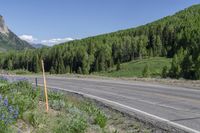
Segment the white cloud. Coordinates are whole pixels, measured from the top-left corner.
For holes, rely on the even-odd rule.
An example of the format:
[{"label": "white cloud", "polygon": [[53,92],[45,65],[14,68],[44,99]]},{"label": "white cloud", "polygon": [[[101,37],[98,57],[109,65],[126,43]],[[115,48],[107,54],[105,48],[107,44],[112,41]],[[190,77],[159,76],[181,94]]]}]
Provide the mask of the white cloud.
[{"label": "white cloud", "polygon": [[57,44],[70,41],[74,40],[74,39],[67,37],[69,38],[55,38],[47,40],[42,40],[41,43],[47,45],[51,46]]},{"label": "white cloud", "polygon": [[60,44],[61,43],[70,41],[75,40],[69,37],[63,38],[55,38],[47,40],[40,40],[36,38],[31,35],[24,35],[26,34],[19,36],[19,38],[33,44],[35,43],[36,44],[42,44],[50,46],[52,46],[56,44]]},{"label": "white cloud", "polygon": [[31,35],[23,35],[19,36],[19,38],[28,42],[33,43],[33,42],[38,40],[39,39],[35,38]]}]

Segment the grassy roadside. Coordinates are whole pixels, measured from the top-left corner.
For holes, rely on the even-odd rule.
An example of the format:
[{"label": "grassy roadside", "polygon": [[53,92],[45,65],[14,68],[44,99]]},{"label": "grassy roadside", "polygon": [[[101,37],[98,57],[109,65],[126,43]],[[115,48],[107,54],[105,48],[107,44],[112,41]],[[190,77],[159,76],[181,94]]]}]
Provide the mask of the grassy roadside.
[{"label": "grassy roadside", "polygon": [[0,127],[3,127],[0,132],[3,133],[27,132],[38,133],[88,133],[118,133],[131,132],[135,133],[144,132],[148,133],[152,131],[151,128],[135,120],[131,121],[120,113],[116,113],[111,111],[105,110],[96,106],[96,104],[88,100],[68,95],[66,93],[58,91],[54,89],[48,92],[50,109],[48,113],[45,112],[45,104],[43,96],[43,92],[38,88],[33,88],[28,82],[24,81],[19,81],[12,83],[5,81],[5,79],[1,78],[0,83],[4,84],[0,88],[0,94],[1,98],[0,107],[0,116],[6,115],[5,119],[0,119]]},{"label": "grassy roadside", "polygon": [[120,70],[117,71],[116,68],[116,66],[107,71],[94,73],[94,75],[104,76],[111,77],[129,77],[127,78],[134,77],[143,77],[142,73],[146,65],[148,65],[149,69],[150,77],[161,77],[162,70],[164,66],[167,66],[169,69],[171,64],[171,59],[166,58],[162,57],[153,57],[155,58],[150,58],[146,59],[136,60],[126,63],[122,63],[120,66]]}]

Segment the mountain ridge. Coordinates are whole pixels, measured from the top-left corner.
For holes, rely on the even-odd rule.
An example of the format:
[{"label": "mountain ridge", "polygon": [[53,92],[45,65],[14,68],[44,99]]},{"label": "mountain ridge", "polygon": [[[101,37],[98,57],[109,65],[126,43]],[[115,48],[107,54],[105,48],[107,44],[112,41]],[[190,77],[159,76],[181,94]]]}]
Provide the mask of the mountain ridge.
[{"label": "mountain ridge", "polygon": [[4,19],[2,15],[0,15],[0,51],[16,50],[21,50],[29,48],[33,48],[29,43],[23,40],[22,40],[7,27],[5,23]]},{"label": "mountain ridge", "polygon": [[35,44],[34,42],[33,44],[30,44],[35,48],[44,48],[49,47],[49,46],[39,43]]}]

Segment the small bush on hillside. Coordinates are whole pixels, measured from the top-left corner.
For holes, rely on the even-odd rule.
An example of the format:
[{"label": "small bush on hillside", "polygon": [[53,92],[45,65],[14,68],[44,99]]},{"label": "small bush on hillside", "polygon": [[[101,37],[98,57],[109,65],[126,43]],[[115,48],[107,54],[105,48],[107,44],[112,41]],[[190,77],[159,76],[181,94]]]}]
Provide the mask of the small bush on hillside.
[{"label": "small bush on hillside", "polygon": [[167,78],[168,74],[168,67],[166,66],[164,66],[162,72],[162,76],[161,74],[162,78]]},{"label": "small bush on hillside", "polygon": [[146,65],[145,66],[142,73],[143,77],[150,77],[150,72],[149,67],[150,66]]}]

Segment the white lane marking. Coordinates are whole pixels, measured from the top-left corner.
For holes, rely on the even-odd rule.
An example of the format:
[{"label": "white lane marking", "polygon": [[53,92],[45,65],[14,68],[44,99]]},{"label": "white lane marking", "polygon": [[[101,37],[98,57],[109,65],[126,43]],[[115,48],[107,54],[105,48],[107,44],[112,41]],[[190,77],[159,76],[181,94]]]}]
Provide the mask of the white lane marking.
[{"label": "white lane marking", "polygon": [[[132,100],[145,103],[148,104],[154,105],[155,106],[159,106],[165,108],[172,109],[177,111],[181,111],[188,112],[195,114],[199,114],[199,112],[193,112],[190,110],[188,110],[180,108],[167,105],[163,104],[159,104],[159,102],[153,102],[148,100],[137,98],[135,98],[131,97],[122,95],[117,93],[107,92],[105,90],[99,91],[97,88],[95,91],[99,93],[104,93],[112,95],[117,96],[131,100]],[[88,88],[88,87],[86,88],[81,88],[81,90],[86,90],[87,93],[88,89],[90,90],[94,90],[93,88]],[[72,88],[76,86],[72,85],[68,85],[68,87],[70,86]]]},{"label": "white lane marking", "polygon": [[[154,102],[147,100],[138,98],[128,97],[130,96],[125,96],[120,94],[109,92],[102,91],[96,90],[94,91],[101,93],[103,93],[101,92],[108,94],[114,95],[117,96],[131,100],[135,100],[136,101],[145,103],[150,104],[156,106],[165,107],[163,108],[168,108],[179,111],[189,112],[197,114],[199,114],[199,112],[193,112],[190,110],[188,110],[172,106],[163,104],[161,104],[158,102]],[[85,88],[81,88],[82,90],[85,89],[87,91],[89,89],[93,89],[91,88],[87,88],[89,87]]]},{"label": "white lane marking", "polygon": [[[56,89],[70,92],[75,93],[91,98],[104,102],[108,104],[121,106],[122,107],[130,110],[136,113],[137,113],[148,116],[149,117],[159,121],[165,122],[169,125],[171,125],[177,128],[185,131],[191,133],[200,133],[200,131],[195,130],[185,126],[171,121],[160,117],[158,116],[153,115],[148,113],[135,108],[133,108],[129,106],[113,101],[106,99],[96,96],[88,94],[87,94],[80,92],[71,90],[58,87],[54,86],[48,86],[46,87],[52,88],[56,88]],[[39,86],[43,86],[43,84],[38,84]],[[35,84],[34,82],[33,84]]]}]

